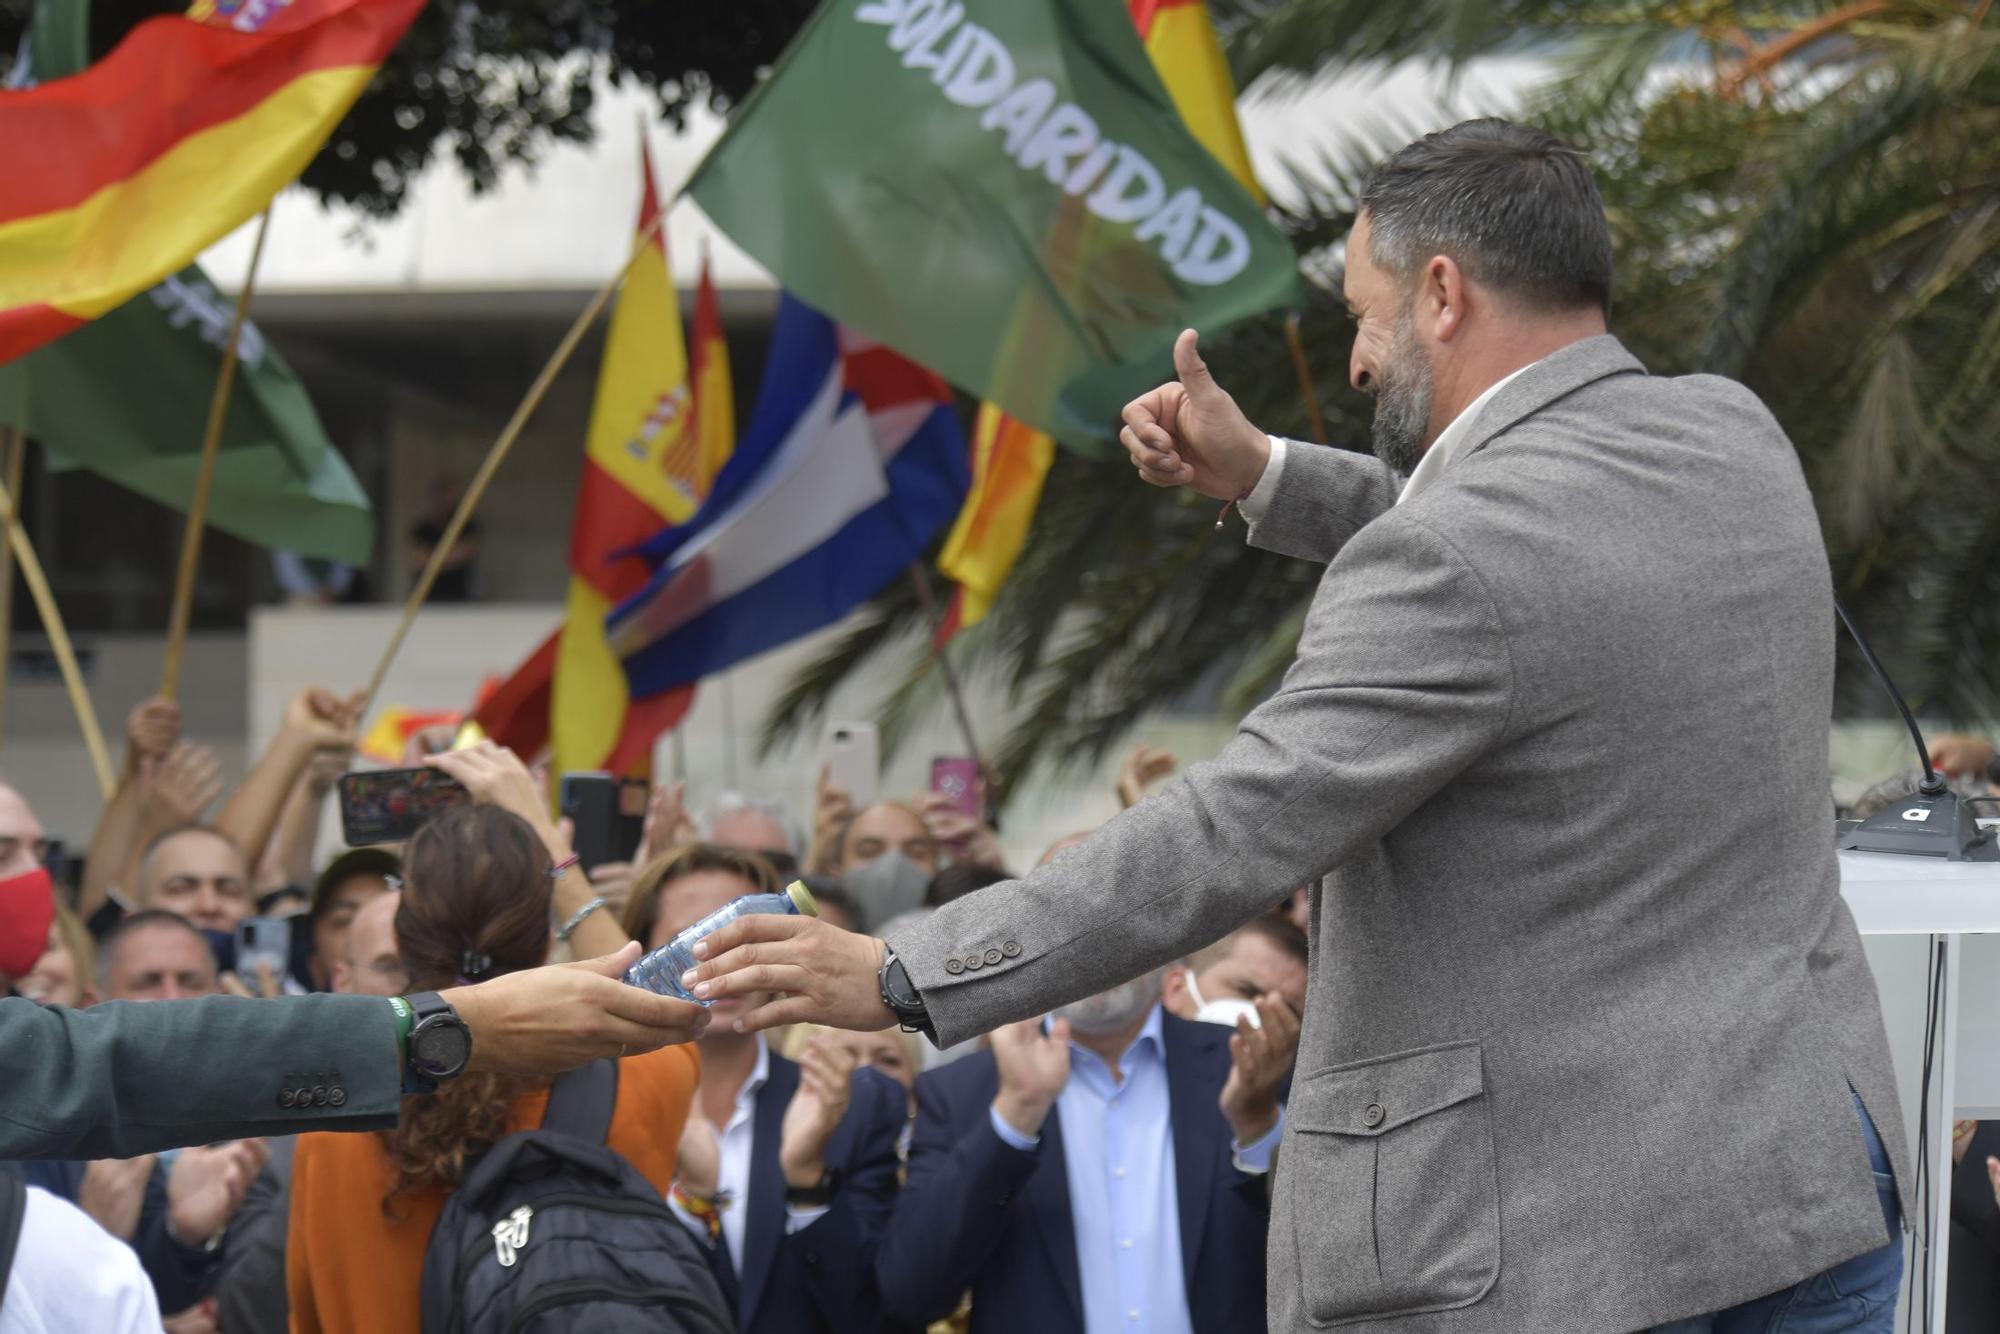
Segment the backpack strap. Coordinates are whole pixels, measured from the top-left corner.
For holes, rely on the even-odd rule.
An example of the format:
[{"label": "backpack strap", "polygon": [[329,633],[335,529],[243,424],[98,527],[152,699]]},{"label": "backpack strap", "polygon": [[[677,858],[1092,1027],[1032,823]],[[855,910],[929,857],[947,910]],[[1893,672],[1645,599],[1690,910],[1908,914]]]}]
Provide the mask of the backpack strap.
[{"label": "backpack strap", "polygon": [[613,1114],[619,1081],[617,1061],[600,1059],[560,1075],[553,1083],[542,1126],[596,1144],[606,1143]]},{"label": "backpack strap", "polygon": [[0,1307],[4,1307],[6,1291],[23,1222],[27,1200],[25,1185],[20,1177],[10,1171],[0,1170]]}]

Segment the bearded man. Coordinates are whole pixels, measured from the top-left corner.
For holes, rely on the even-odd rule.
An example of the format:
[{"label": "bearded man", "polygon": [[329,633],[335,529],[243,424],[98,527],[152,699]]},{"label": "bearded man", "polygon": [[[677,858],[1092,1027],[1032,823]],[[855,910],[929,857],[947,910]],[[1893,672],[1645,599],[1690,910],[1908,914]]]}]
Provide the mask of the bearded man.
[{"label": "bearded man", "polygon": [[1911,1176],[1875,985],[1840,890],[1827,791],[1835,619],[1820,528],[1794,449],[1753,393],[1720,377],[1653,378],[1607,331],[1613,260],[1601,198],[1581,157],[1543,133],[1487,119],[1433,134],[1393,155],[1369,180],[1346,250],[1344,293],[1356,323],[1350,382],[1376,398],[1375,457],[1269,439],[1211,378],[1189,331],[1175,348],[1178,377],[1127,406],[1123,440],[1143,480],[1241,503],[1255,544],[1327,566],[1290,671],[1223,752],[1027,878],[987,888],[879,941],[793,918],[750,918],[712,939],[696,981],[713,995],[784,992],[745,1023],[921,1024],[947,1044],[1095,992],[1190,952],[1313,880],[1311,977],[1270,1222],[1269,1327],[1371,1334],[1620,1334],[1626,1331],[1889,1330],[1901,1268],[1898,1185]]}]

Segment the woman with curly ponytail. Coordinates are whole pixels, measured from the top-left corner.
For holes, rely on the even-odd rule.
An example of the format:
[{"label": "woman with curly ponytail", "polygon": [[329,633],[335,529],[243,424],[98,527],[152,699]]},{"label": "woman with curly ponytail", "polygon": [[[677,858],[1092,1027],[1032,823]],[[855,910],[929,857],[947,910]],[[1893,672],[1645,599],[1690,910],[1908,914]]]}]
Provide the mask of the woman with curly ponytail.
[{"label": "woman with curly ponytail", "polygon": [[[398,1127],[375,1135],[312,1134],[301,1137],[296,1151],[287,1271],[294,1331],[310,1334],[419,1334],[419,1284],[426,1242],[448,1195],[482,1154],[507,1135],[539,1125],[547,1103],[548,1083],[495,1074],[469,1074],[442,1083],[435,1093],[405,1097]],[[413,992],[436,990],[534,967],[546,961],[552,944],[552,875],[569,850],[549,847],[526,820],[493,805],[477,805],[447,812],[422,828],[406,848],[404,888],[394,927]],[[697,1081],[698,1059],[692,1046],[676,1046],[621,1061],[618,1097],[608,1142],[664,1194],[673,1179],[676,1150]]]}]

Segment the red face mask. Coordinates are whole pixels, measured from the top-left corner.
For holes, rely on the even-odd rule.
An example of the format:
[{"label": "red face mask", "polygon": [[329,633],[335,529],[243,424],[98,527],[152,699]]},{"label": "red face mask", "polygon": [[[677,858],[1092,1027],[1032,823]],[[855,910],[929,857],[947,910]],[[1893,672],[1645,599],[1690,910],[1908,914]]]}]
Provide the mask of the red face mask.
[{"label": "red face mask", "polygon": [[53,882],[47,869],[39,867],[0,881],[0,977],[17,978],[29,972],[44,953],[54,912]]}]

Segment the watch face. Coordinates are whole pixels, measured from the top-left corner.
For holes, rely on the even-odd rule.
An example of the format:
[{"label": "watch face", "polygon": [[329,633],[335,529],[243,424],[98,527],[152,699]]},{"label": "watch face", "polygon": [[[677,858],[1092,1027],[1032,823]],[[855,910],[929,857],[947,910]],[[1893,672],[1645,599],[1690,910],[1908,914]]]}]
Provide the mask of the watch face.
[{"label": "watch face", "polygon": [[451,1018],[432,1018],[423,1022],[410,1034],[409,1045],[411,1063],[423,1074],[432,1077],[446,1077],[457,1074],[469,1056],[471,1036],[463,1023]]}]

